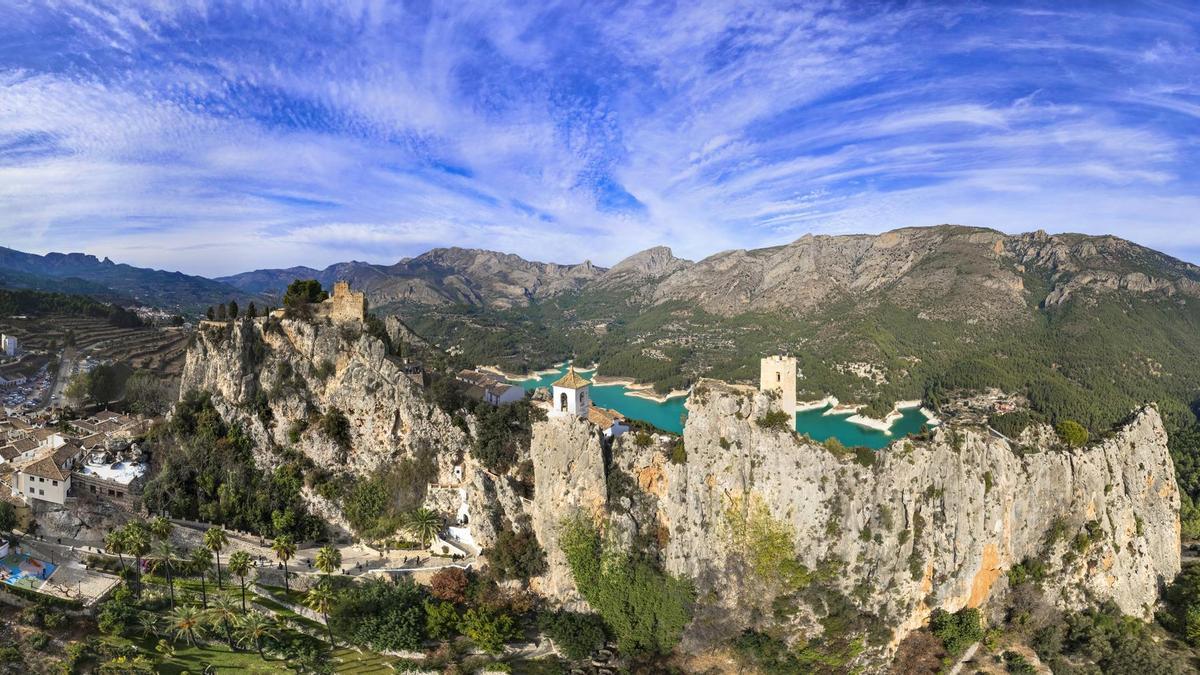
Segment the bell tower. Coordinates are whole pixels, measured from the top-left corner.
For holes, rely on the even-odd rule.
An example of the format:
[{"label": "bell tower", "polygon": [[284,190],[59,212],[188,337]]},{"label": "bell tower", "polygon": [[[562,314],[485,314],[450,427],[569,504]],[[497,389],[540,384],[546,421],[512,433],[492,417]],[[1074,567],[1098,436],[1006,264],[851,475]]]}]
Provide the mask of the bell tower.
[{"label": "bell tower", "polygon": [[567,373],[561,378],[552,384],[552,410],[554,414],[563,415],[572,415],[587,419],[591,403],[590,398],[590,381],[583,378],[576,373],[573,366],[570,366]]}]

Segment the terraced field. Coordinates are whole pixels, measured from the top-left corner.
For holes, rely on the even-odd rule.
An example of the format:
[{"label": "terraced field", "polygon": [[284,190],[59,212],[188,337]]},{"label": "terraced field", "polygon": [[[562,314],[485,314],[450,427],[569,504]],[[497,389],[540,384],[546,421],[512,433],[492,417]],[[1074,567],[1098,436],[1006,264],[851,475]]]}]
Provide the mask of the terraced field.
[{"label": "terraced field", "polygon": [[135,369],[147,369],[169,377],[177,377],[182,367],[189,334],[184,328],[121,328],[112,326],[102,319],[89,317],[56,315],[41,317],[17,318],[8,317],[0,318],[0,332],[17,336],[24,350],[31,352],[50,352],[55,356],[69,340],[78,348],[81,355],[103,361],[124,363]]}]

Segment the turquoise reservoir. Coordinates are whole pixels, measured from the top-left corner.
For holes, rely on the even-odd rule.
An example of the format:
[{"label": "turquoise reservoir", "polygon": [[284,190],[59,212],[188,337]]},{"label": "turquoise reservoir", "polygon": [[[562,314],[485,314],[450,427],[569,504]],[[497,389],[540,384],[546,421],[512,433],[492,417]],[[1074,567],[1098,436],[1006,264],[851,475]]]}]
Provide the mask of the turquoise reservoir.
[{"label": "turquoise reservoir", "polygon": [[[824,415],[827,407],[796,413],[796,430],[819,442],[834,437],[847,447],[862,446],[878,449],[885,447],[893,441],[921,431],[929,423],[918,408],[900,410],[902,416],[892,426],[891,435],[848,422],[849,415]],[[659,402],[632,395],[624,385],[592,385],[591,399],[598,405],[616,410],[629,418],[641,420],[667,431],[681,434],[687,413],[684,404],[686,397],[680,396]],[[534,379],[509,381],[529,391],[549,386],[566,373],[567,367],[564,363],[553,372],[540,375]],[[576,371],[581,376],[591,381],[594,371]]]}]

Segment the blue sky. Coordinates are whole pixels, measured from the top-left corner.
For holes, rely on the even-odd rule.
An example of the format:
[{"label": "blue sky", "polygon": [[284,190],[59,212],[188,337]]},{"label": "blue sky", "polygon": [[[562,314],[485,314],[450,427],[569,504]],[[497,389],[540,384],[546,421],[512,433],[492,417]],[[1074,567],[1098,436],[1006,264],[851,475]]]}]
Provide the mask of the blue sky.
[{"label": "blue sky", "polygon": [[533,259],[608,264],[651,245],[668,244],[685,257],[787,242],[807,232],[846,233],[953,222],[1017,231],[1115,233],[1195,262],[1200,258],[1200,11],[1194,3],[1099,2],[781,5],[707,2],[577,3],[210,2],[206,0],[17,2],[0,7],[0,244],[31,251],[81,250],[139,264],[211,275],[293,264],[318,266],[349,259],[388,263],[442,244],[499,249]]}]

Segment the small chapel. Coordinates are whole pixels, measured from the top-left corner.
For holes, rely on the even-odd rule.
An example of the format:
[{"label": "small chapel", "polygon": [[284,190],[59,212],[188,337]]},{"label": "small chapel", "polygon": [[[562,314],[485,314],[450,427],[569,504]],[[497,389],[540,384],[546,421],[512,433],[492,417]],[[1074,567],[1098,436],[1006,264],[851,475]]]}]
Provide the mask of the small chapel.
[{"label": "small chapel", "polygon": [[578,374],[572,364],[564,376],[552,384],[551,414],[563,416],[574,416],[587,420],[601,429],[606,437],[614,438],[628,431],[629,427],[623,414],[615,410],[593,405],[591,399],[591,382]]},{"label": "small chapel", "polygon": [[564,376],[552,384],[552,411],[557,414],[572,415],[583,418],[588,418],[591,405],[590,394],[590,382],[576,373],[573,364]]}]

